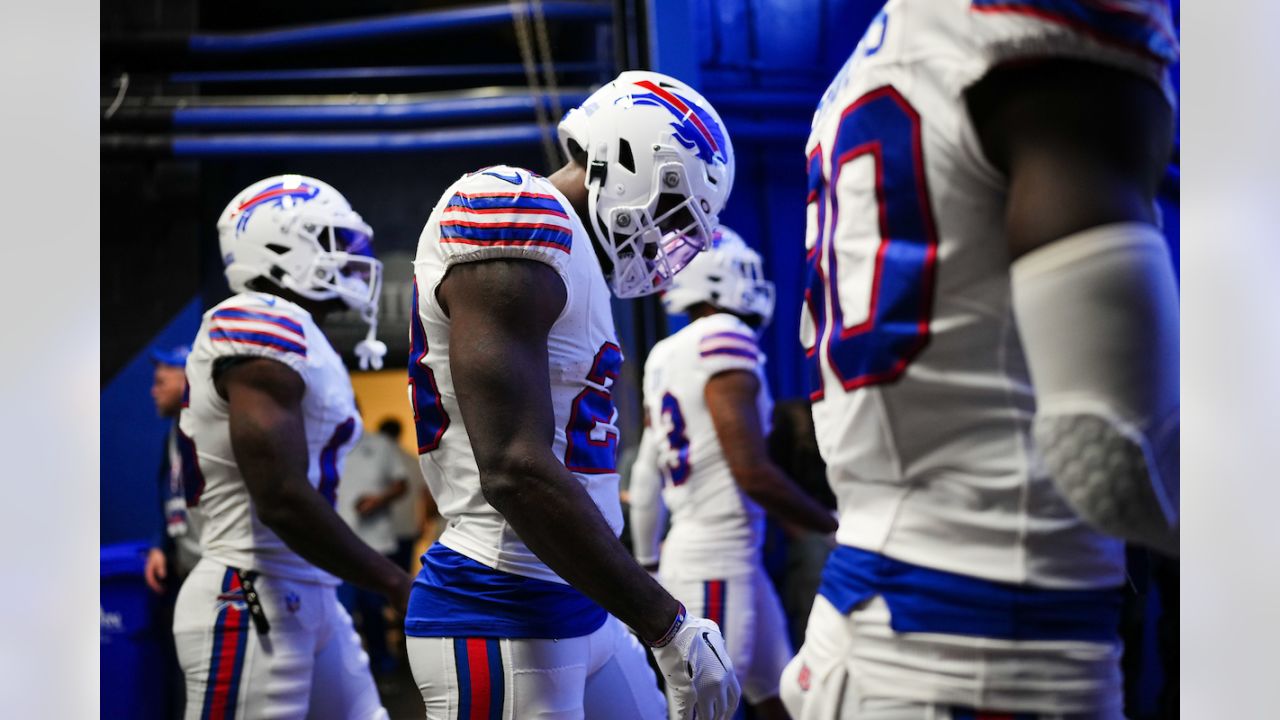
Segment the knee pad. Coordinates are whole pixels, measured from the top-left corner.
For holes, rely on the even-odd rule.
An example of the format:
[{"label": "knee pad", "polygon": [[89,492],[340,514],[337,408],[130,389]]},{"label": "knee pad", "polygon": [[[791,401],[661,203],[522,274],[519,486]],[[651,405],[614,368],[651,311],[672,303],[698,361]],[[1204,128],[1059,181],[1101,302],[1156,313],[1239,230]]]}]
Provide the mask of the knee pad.
[{"label": "knee pad", "polygon": [[1101,531],[1177,555],[1178,534],[1179,324],[1178,292],[1167,247],[1157,228],[1135,222],[1097,227],[1051,243],[1017,260],[1011,267],[1012,298],[1019,332],[1036,396],[1035,441],[1060,492],[1081,518]]}]

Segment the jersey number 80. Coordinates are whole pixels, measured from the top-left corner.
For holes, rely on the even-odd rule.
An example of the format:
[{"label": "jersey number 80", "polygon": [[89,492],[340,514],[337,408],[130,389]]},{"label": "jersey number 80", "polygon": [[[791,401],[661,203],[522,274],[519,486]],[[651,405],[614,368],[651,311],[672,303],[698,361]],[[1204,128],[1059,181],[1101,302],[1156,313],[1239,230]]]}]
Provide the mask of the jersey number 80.
[{"label": "jersey number 80", "polygon": [[[816,232],[813,247],[808,250],[805,305],[814,326],[813,345],[806,347],[806,372],[812,402],[824,399],[824,365],[846,391],[896,380],[928,342],[937,248],[937,239],[926,180],[919,113],[894,88],[885,85],[864,95],[843,110],[828,159],[821,144],[811,153],[808,163],[809,191],[807,204],[816,204]],[[840,175],[847,165],[862,157],[872,158],[880,241],[876,247],[869,293],[862,300],[866,319],[849,327],[845,323],[845,310],[854,307],[852,298],[841,301],[837,246],[840,211]],[[824,164],[831,169],[829,180],[824,171]]]}]

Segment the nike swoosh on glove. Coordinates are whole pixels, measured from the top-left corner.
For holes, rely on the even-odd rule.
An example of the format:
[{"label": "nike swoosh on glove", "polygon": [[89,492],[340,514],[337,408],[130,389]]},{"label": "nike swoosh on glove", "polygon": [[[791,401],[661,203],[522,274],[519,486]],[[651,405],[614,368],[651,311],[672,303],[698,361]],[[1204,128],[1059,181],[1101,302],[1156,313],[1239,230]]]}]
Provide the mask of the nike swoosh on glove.
[{"label": "nike swoosh on glove", "polygon": [[718,626],[708,619],[689,617],[665,646],[653,648],[654,655],[669,687],[675,704],[675,717],[683,720],[729,720],[737,707],[742,692]]}]

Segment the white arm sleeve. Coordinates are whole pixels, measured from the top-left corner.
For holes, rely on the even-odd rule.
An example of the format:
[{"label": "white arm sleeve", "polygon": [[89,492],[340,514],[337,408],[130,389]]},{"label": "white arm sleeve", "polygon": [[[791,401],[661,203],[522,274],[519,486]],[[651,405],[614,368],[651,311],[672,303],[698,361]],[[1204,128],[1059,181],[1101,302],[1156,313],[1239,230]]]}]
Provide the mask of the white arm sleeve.
[{"label": "white arm sleeve", "polygon": [[1034,429],[1036,443],[1061,494],[1084,520],[1104,532],[1176,555],[1178,550],[1179,422],[1179,298],[1168,250],[1160,232],[1151,225],[1127,223],[1101,226],[1062,239],[1022,257],[1012,265],[1012,294],[1017,323],[1038,401]]},{"label": "white arm sleeve", "polygon": [[658,561],[662,529],[666,521],[666,508],[661,499],[662,477],[658,465],[658,452],[656,432],[647,426],[642,435],[631,471],[629,492],[630,498],[630,522],[633,551],[638,562],[643,565],[651,565]]}]

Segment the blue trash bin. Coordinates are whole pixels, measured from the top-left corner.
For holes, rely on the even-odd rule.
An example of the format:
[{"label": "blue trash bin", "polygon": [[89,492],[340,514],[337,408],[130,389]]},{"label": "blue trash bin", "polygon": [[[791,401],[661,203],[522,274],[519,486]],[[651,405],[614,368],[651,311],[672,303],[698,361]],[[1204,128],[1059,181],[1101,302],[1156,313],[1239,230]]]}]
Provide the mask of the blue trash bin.
[{"label": "blue trash bin", "polygon": [[149,549],[147,543],[121,543],[101,547],[100,608],[100,707],[102,720],[163,720],[167,703],[168,677],[163,643],[167,641],[163,628],[156,627],[155,617],[159,600],[144,583],[145,560]]}]

